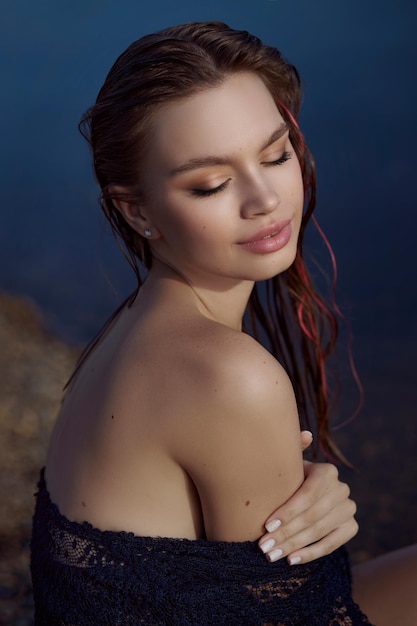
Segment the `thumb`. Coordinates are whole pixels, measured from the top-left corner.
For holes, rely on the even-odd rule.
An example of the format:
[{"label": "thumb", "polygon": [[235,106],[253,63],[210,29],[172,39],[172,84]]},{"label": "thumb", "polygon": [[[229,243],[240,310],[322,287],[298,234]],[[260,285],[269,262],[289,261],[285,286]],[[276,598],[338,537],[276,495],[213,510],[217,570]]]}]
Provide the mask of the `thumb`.
[{"label": "thumb", "polygon": [[301,443],[302,451],[305,451],[311,444],[313,440],[313,435],[310,431],[306,430],[303,431],[302,430],[300,434],[301,438]]}]

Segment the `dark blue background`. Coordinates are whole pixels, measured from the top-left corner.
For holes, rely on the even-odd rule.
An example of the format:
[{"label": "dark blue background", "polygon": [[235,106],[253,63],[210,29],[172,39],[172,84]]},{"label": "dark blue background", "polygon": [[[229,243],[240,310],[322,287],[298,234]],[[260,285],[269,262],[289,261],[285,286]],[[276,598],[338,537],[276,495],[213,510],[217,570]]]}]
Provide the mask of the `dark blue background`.
[{"label": "dark blue background", "polygon": [[[50,328],[70,340],[84,343],[134,284],[130,271],[116,248],[100,216],[87,148],[75,128],[80,115],[93,101],[113,60],[131,41],[148,32],[183,21],[217,19],[255,33],[265,41],[280,48],[299,69],[306,89],[301,124],[317,162],[319,189],[317,215],[335,250],[339,267],[339,300],[353,328],[355,354],[366,392],[365,408],[360,420],[363,430],[347,432],[351,453],[372,437],[387,437],[394,442],[390,457],[393,473],[398,472],[403,455],[415,455],[417,410],[416,229],[417,126],[416,121],[417,37],[417,4],[411,0],[332,1],[328,0],[214,0],[203,2],[156,0],[152,2],[104,0],[3,0],[0,7],[2,96],[0,102],[1,154],[0,288],[32,297],[43,311]],[[314,252],[322,253],[316,238],[310,241]],[[343,403],[349,413],[351,403],[345,393]]]}]

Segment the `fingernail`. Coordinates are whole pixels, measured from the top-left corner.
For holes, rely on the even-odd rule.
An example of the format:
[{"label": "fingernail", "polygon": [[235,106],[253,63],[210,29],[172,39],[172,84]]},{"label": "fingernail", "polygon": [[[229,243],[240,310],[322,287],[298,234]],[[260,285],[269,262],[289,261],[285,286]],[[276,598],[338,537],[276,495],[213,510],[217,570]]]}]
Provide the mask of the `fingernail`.
[{"label": "fingernail", "polygon": [[288,561],[290,565],[294,565],[300,563],[302,559],[301,558],[300,556],[293,556],[288,559]]},{"label": "fingernail", "polygon": [[273,562],[277,560],[282,556],[283,552],[280,548],[273,550],[272,551],[268,553],[267,558],[271,561],[269,562]]},{"label": "fingernail", "polygon": [[279,528],[281,524],[281,521],[277,519],[273,519],[265,524],[265,527],[268,532],[272,532]]},{"label": "fingernail", "polygon": [[260,548],[264,554],[265,553],[267,552],[272,548],[273,548],[275,544],[275,540],[271,538],[260,544]]}]

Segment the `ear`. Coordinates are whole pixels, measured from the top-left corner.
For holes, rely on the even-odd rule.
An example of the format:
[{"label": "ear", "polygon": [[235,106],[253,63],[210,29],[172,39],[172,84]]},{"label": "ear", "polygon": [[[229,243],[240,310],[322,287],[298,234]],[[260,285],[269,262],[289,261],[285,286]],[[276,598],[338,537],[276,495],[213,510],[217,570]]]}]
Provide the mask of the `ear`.
[{"label": "ear", "polygon": [[157,239],[161,237],[159,230],[155,226],[149,216],[145,205],[138,200],[132,201],[124,198],[128,198],[128,194],[125,188],[117,185],[110,185],[109,190],[113,204],[133,230],[146,239]]}]

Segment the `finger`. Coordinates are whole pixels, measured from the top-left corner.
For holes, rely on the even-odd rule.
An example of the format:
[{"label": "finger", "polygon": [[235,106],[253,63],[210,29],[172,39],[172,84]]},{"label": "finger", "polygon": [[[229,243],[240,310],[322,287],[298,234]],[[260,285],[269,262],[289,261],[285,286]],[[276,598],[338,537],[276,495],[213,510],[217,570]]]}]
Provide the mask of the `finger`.
[{"label": "finger", "polygon": [[[290,499],[271,514],[266,520],[265,527],[268,532],[274,532],[279,526],[290,523],[293,520],[304,514],[311,509],[317,508],[316,504],[321,502],[323,514],[341,502],[349,497],[350,490],[348,486],[338,480],[338,474],[337,470],[334,466],[326,464],[311,464],[305,461],[306,471],[308,476],[300,488]],[[307,521],[310,524],[310,514]]]},{"label": "finger", "polygon": [[[285,538],[280,537],[276,539],[272,536],[260,543],[260,547],[268,560],[274,561],[287,556],[291,559],[290,565],[296,562],[303,562],[324,556],[328,554],[348,541],[357,533],[358,527],[356,520],[351,515],[348,521],[344,521],[344,513],[341,517],[344,522],[337,523],[337,519],[334,514],[322,520],[316,525]],[[312,537],[321,539],[312,541]]]},{"label": "finger", "polygon": [[322,482],[323,480],[327,485],[339,481],[339,473],[338,468],[334,465],[330,463],[315,463],[308,461],[303,461],[304,467],[305,479],[312,477],[316,481]]},{"label": "finger", "polygon": [[353,529],[356,524],[354,517],[357,509],[356,504],[353,500],[350,499],[341,501],[334,509],[329,510],[328,504],[320,502],[310,509],[304,514],[293,520],[289,523],[280,527],[272,533],[266,533],[259,540],[258,545],[264,553],[268,553],[273,549],[279,548],[282,552],[282,556],[286,555],[322,540],[333,531],[344,525]]},{"label": "finger", "polygon": [[307,563],[332,553],[353,538],[357,533],[359,528],[356,520],[353,519],[330,533],[320,541],[298,550],[291,552],[287,555],[287,560],[290,565],[294,565],[300,563]]},{"label": "finger", "polygon": [[[281,544],[287,541],[296,535],[304,532],[308,540],[304,545],[321,540],[327,533],[352,519],[356,513],[357,509],[356,503],[351,499],[345,497],[342,493],[339,502],[334,503],[334,493],[329,500],[324,497],[310,507],[300,515],[286,523],[282,523],[275,529],[271,532],[267,532],[260,538],[259,543],[272,537],[276,542]],[[271,528],[271,523],[267,525]]]},{"label": "finger", "polygon": [[335,530],[347,523],[351,522],[353,518],[353,512],[356,507],[352,502],[352,508],[347,506],[339,507],[325,516],[320,517],[316,523],[311,523],[309,526],[302,528],[297,532],[293,532],[293,529],[289,529],[285,528],[281,529],[280,536],[276,537],[276,543],[286,555],[323,540]]},{"label": "finger", "polygon": [[311,444],[313,440],[313,436],[311,432],[312,431],[305,430],[300,433],[301,437],[301,441],[302,451],[304,452]]}]

